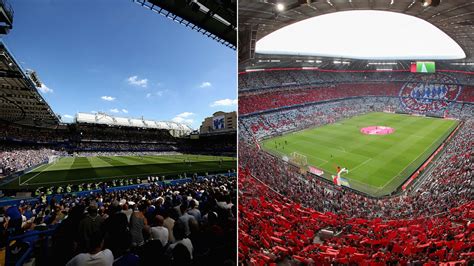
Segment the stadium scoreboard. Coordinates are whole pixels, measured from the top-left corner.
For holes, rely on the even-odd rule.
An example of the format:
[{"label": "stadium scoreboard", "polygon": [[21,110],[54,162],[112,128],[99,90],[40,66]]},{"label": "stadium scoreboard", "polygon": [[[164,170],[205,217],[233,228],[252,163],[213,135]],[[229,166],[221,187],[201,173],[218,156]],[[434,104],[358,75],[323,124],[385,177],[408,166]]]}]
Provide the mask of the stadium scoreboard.
[{"label": "stadium scoreboard", "polygon": [[431,61],[421,61],[417,62],[412,62],[411,65],[410,72],[415,73],[435,73],[436,69],[435,64],[435,62]]}]

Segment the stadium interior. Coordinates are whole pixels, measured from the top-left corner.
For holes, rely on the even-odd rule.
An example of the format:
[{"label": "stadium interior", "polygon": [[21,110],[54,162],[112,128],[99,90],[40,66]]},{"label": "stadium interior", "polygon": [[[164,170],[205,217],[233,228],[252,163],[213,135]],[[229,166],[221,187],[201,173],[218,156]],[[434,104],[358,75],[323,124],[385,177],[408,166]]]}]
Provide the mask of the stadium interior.
[{"label": "stadium interior", "polygon": [[[474,2],[438,1],[312,1],[255,1],[241,0],[239,4],[239,152],[239,261],[246,265],[468,265],[474,258],[474,180],[473,176],[474,110],[473,14]],[[398,12],[422,19],[436,26],[458,43],[466,53],[466,58],[451,60],[431,60],[437,67],[432,73],[419,73],[416,60],[360,59],[334,57],[257,53],[255,44],[264,37],[288,25],[316,16],[347,10],[372,10]],[[399,174],[390,179],[391,189],[371,191],[367,189],[371,180],[378,180],[391,164],[400,165],[418,143],[426,142],[424,133],[435,134],[434,127],[427,126],[404,136],[397,139],[395,135],[412,130],[414,125],[425,121],[456,121],[457,126],[421,149],[413,162],[401,172],[407,172],[398,183]],[[400,126],[386,135],[362,135],[362,127],[388,128],[393,124]],[[381,124],[371,124],[364,117],[389,117]],[[365,143],[381,145],[382,158],[374,157],[378,150],[368,145],[360,146]],[[367,183],[357,184],[353,172],[362,173],[367,168],[362,180]],[[350,131],[356,139],[365,142],[353,142]],[[408,144],[409,138],[415,138],[413,144]],[[398,122],[413,125],[403,127]]]},{"label": "stadium interior", "polygon": [[[64,123],[38,91],[42,84],[35,71],[23,69],[2,41],[0,47],[0,215],[0,265],[85,265],[84,256],[90,256],[99,265],[225,265],[236,261],[236,205],[237,189],[236,130],[202,134],[183,123],[111,116],[105,113],[76,113],[72,123]],[[236,46],[236,1],[140,1],[133,2],[152,10],[235,50]],[[0,34],[7,34],[13,27],[13,9],[6,0],[0,2]]]}]

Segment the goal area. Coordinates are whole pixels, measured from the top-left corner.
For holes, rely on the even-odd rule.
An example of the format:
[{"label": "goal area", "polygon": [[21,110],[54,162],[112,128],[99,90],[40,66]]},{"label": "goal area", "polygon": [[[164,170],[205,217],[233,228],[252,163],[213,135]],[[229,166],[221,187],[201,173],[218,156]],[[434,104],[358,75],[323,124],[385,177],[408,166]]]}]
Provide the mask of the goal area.
[{"label": "goal area", "polygon": [[292,152],[289,157],[289,162],[299,167],[301,170],[302,171],[306,170],[308,163],[307,156],[297,152]]}]

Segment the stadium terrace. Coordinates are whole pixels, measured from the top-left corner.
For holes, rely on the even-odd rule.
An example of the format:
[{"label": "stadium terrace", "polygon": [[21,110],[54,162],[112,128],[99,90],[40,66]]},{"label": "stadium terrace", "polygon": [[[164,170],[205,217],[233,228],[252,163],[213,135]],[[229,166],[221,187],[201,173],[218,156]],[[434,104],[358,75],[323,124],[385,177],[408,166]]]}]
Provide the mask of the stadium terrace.
[{"label": "stadium terrace", "polygon": [[[473,163],[472,150],[473,136],[474,87],[472,83],[472,74],[455,72],[415,73],[409,71],[385,72],[294,68],[274,69],[242,72],[239,76],[239,168],[239,187],[241,191],[239,210],[239,260],[249,264],[289,263],[318,265],[379,263],[384,264],[457,261],[465,264],[472,256],[472,245]],[[386,128],[390,130],[385,134],[367,134],[368,128],[377,133]]]}]

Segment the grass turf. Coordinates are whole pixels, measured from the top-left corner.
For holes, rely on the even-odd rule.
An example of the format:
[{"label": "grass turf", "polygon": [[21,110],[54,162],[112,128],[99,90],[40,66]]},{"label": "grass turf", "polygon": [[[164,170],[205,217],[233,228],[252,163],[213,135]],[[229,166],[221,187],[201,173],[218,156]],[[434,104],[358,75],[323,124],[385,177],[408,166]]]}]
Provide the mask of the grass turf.
[{"label": "grass turf", "polygon": [[[335,174],[337,166],[348,168],[349,173],[340,175],[347,179],[351,187],[373,196],[387,195],[395,190],[432,154],[457,126],[458,121],[427,117],[420,117],[400,114],[378,113],[369,113],[327,125],[291,133],[285,135],[264,140],[261,145],[263,149],[280,157],[285,155],[289,157],[292,152],[297,152],[306,156],[309,164],[325,171],[324,177],[330,179],[332,174]],[[386,135],[366,135],[361,133],[359,129],[370,126],[387,126],[395,129],[394,133]]]},{"label": "grass turf", "polygon": [[189,176],[195,173],[202,174],[206,172],[211,173],[223,173],[231,169],[236,169],[236,158],[198,155],[164,155],[162,156],[108,156],[86,157],[67,157],[61,158],[53,163],[42,165],[23,175],[17,179],[5,185],[2,189],[29,189],[41,186],[55,186],[65,184],[74,184],[88,182],[99,182],[116,178],[127,178],[146,177],[150,175],[160,176],[175,176],[185,173]]}]

